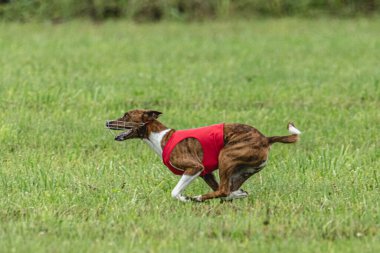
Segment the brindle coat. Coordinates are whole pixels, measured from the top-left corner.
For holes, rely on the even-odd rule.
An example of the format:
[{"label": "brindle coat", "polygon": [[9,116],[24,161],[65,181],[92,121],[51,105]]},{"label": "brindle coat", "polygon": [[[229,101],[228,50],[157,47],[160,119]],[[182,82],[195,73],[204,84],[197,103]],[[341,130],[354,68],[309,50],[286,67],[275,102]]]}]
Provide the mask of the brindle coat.
[{"label": "brindle coat", "polygon": [[[210,187],[214,191],[200,196],[195,200],[202,201],[213,198],[226,197],[232,192],[239,190],[242,184],[253,175],[261,170],[266,164],[271,144],[276,142],[287,143],[295,143],[298,139],[298,135],[294,134],[286,136],[282,136],[266,137],[256,129],[248,125],[240,124],[224,124],[224,146],[219,155],[219,168],[220,185],[216,180],[213,174],[209,174],[201,176]],[[115,140],[121,141],[135,138],[148,139],[152,133],[158,133],[169,129],[156,119],[161,113],[157,111],[145,110],[131,110],[115,121],[107,121],[106,126],[111,129],[119,129],[124,124],[127,131],[116,137]],[[170,157],[170,161],[173,166],[184,171],[184,175],[192,176],[201,172],[204,168],[202,163],[203,157],[203,153],[201,145],[197,139],[189,138],[180,142],[173,150]],[[162,150],[175,130],[171,129],[163,137],[160,144]],[[129,127],[130,122],[137,123],[142,123],[140,127]]]}]

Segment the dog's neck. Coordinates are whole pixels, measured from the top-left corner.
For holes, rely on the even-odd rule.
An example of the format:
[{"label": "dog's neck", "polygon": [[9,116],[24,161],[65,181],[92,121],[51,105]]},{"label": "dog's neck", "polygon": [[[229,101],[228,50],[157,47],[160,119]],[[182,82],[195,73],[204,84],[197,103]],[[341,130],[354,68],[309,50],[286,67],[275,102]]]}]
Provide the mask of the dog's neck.
[{"label": "dog's neck", "polygon": [[147,124],[146,133],[146,138],[143,139],[153,150],[159,157],[162,157],[162,151],[168,140],[172,134],[175,130],[167,128],[167,127],[160,122],[156,120],[155,120]]}]

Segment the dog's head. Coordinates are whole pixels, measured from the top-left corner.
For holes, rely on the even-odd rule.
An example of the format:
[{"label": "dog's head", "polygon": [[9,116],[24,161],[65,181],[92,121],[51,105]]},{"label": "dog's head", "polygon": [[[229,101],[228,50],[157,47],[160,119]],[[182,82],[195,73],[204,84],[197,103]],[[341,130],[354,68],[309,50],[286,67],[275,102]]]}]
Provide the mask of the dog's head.
[{"label": "dog's head", "polygon": [[127,112],[121,117],[115,120],[106,121],[106,128],[113,130],[125,130],[120,134],[115,137],[115,141],[123,141],[128,139],[139,138],[147,138],[147,125],[157,119],[161,113],[157,111],[151,110],[144,110],[138,109],[136,110],[132,110]]}]

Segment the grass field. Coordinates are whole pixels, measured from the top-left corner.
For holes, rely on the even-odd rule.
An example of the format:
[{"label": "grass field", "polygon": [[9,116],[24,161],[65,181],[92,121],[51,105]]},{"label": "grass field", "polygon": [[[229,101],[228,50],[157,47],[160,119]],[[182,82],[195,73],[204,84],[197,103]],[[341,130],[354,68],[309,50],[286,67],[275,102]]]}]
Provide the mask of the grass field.
[{"label": "grass field", "polygon": [[[98,25],[78,21],[56,26],[48,24],[0,24],[0,252],[351,252],[380,252],[380,152],[379,148],[380,102],[380,19],[334,20],[277,19],[234,22],[180,24],[170,23],[136,25],[124,22],[111,22]],[[238,122],[253,125],[268,136],[286,134],[287,121],[293,121],[304,134],[297,145],[274,145],[266,168],[243,186],[251,195],[246,199],[221,204],[218,200],[205,203],[181,203],[170,198],[170,192],[179,179],[163,166],[159,158],[141,141],[117,143],[104,127],[105,119],[113,119],[132,108],[147,108],[163,111],[161,121],[171,128],[188,128],[221,122]],[[187,195],[197,195],[209,190],[200,179],[186,190]]]}]

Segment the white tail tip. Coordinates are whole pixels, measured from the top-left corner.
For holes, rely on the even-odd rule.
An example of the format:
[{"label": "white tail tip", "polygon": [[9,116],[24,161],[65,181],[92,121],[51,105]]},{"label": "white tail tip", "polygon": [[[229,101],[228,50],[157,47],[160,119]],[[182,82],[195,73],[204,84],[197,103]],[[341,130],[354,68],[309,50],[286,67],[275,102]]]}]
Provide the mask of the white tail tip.
[{"label": "white tail tip", "polygon": [[288,123],[288,131],[292,134],[300,135],[301,133],[301,131],[296,128],[293,123]]}]

